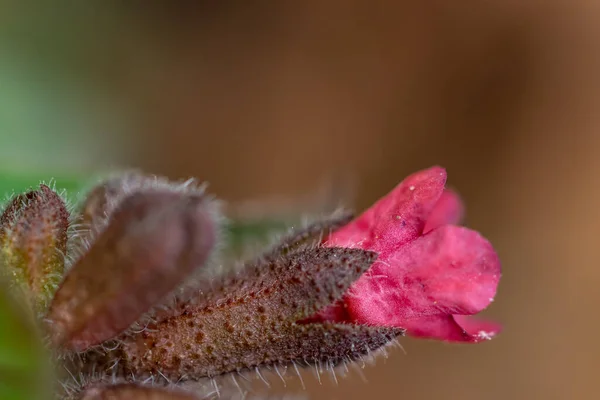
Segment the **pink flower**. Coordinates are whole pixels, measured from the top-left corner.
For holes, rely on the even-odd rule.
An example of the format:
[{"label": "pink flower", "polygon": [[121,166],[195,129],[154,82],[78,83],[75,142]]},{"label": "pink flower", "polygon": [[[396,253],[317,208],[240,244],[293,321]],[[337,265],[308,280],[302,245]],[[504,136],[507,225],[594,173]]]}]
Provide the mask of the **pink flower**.
[{"label": "pink flower", "polygon": [[349,290],[342,301],[324,310],[312,319],[382,326],[403,327],[412,336],[462,342],[477,342],[492,337],[500,331],[500,326],[495,323],[476,320],[468,316],[479,313],[493,301],[501,275],[500,261],[491,244],[477,232],[457,225],[462,215],[462,205],[458,195],[445,189],[446,171],[439,167],[433,167],[410,176],[356,219],[330,235],[324,245],[360,248],[377,252],[379,257],[369,270]]}]

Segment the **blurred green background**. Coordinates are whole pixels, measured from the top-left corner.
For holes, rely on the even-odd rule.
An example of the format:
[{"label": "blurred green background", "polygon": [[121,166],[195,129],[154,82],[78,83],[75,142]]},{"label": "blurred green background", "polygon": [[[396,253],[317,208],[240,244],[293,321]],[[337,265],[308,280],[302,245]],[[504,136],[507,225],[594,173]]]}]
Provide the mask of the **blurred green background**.
[{"label": "blurred green background", "polygon": [[[211,183],[210,190],[235,204],[249,199],[301,199],[293,205],[315,212],[337,196],[360,209],[367,206],[412,171],[438,163],[449,169],[450,185],[461,191],[467,206],[467,223],[493,241],[503,261],[504,275],[498,296],[486,314],[505,323],[505,332],[493,341],[475,346],[457,346],[408,339],[401,341],[407,353],[395,352],[390,359],[364,371],[368,384],[355,374],[337,384],[305,377],[311,398],[322,399],[538,399],[588,399],[597,397],[597,369],[600,347],[594,333],[600,328],[598,287],[600,279],[596,241],[600,227],[600,157],[600,3],[581,0],[454,2],[383,1],[379,2],[330,0],[298,2],[81,2],[40,4],[2,2],[0,21],[0,189],[24,187],[53,177],[76,192],[77,180],[118,168],[131,166],[174,177],[196,176]],[[332,191],[319,191],[329,181]]]}]

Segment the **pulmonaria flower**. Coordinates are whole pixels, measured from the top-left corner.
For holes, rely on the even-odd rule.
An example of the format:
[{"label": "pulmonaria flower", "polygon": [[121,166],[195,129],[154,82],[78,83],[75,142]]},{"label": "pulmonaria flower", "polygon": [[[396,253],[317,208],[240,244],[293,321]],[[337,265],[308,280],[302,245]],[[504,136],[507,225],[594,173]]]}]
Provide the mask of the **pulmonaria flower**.
[{"label": "pulmonaria flower", "polygon": [[[266,383],[262,371],[272,371],[283,379],[289,366],[298,375],[301,367],[315,367],[318,376],[323,369],[333,372],[337,365],[354,365],[389,345],[405,333],[448,340],[477,341],[497,333],[497,326],[466,320],[463,316],[477,313],[488,305],[494,296],[500,275],[499,261],[491,245],[476,232],[453,225],[461,216],[460,202],[454,193],[444,191],[445,172],[438,167],[411,176],[357,219],[340,212],[286,234],[255,257],[234,262],[223,253],[224,222],[216,202],[193,182],[173,183],[163,179],[132,173],[111,179],[93,188],[79,207],[72,214],[59,196],[46,186],[13,199],[0,218],[0,275],[21,291],[46,338],[59,382],[55,398],[63,400],[122,399],[195,400],[215,395],[230,399],[243,390],[235,377],[250,371]],[[226,388],[232,381],[237,389],[233,394]]]},{"label": "pulmonaria flower", "polygon": [[454,192],[445,189],[446,173],[443,168],[433,167],[410,176],[356,219],[331,234],[326,241],[325,246],[340,246],[370,250],[378,253],[378,258],[368,271],[350,289],[342,301],[313,317],[310,321],[327,320],[379,326],[393,326],[405,328],[409,335],[451,341],[476,342],[493,337],[501,329],[498,324],[468,317],[481,311],[493,301],[501,274],[500,262],[491,244],[477,232],[455,225],[461,219],[463,207],[459,198]]}]

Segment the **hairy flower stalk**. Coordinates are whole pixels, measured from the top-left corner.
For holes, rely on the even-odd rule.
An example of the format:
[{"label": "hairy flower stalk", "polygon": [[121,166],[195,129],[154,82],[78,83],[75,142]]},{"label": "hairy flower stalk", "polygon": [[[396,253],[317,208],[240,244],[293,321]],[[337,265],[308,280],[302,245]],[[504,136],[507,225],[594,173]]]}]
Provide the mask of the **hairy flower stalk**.
[{"label": "hairy flower stalk", "polygon": [[[454,341],[475,342],[490,337],[500,329],[495,324],[466,320],[464,316],[480,312],[494,297],[500,274],[499,263],[491,245],[477,233],[455,225],[463,210],[457,196],[444,190],[445,171],[435,168],[414,175],[356,219],[342,212],[291,232],[257,257],[231,266],[227,255],[220,257],[223,220],[213,199],[192,182],[178,183],[133,173],[109,179],[91,190],[75,216],[70,216],[59,197],[47,187],[16,197],[6,208],[1,218],[2,272],[16,284],[26,287],[42,316],[41,323],[56,359],[55,365],[63,385],[55,392],[58,399],[102,400],[107,399],[196,400],[208,395],[201,384],[223,375],[254,371],[273,369],[314,365],[329,368],[363,359],[405,334]],[[67,273],[63,277],[65,254],[75,241],[79,248]],[[69,219],[79,221],[84,228],[66,242]],[[215,393],[228,397],[215,383]]]}]

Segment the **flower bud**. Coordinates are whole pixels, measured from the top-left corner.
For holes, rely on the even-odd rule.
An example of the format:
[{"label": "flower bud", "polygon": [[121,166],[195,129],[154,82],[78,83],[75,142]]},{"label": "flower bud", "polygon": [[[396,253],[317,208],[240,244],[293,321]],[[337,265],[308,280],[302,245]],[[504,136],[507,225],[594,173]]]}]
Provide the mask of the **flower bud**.
[{"label": "flower bud", "polygon": [[48,303],[63,275],[65,263],[65,255],[67,248],[67,231],[69,224],[69,214],[62,198],[47,186],[42,184],[39,190],[29,192],[15,197],[8,205],[0,218],[0,245],[3,260],[0,272],[9,276],[13,283],[24,290],[26,298],[34,310],[41,312],[45,310]]}]

